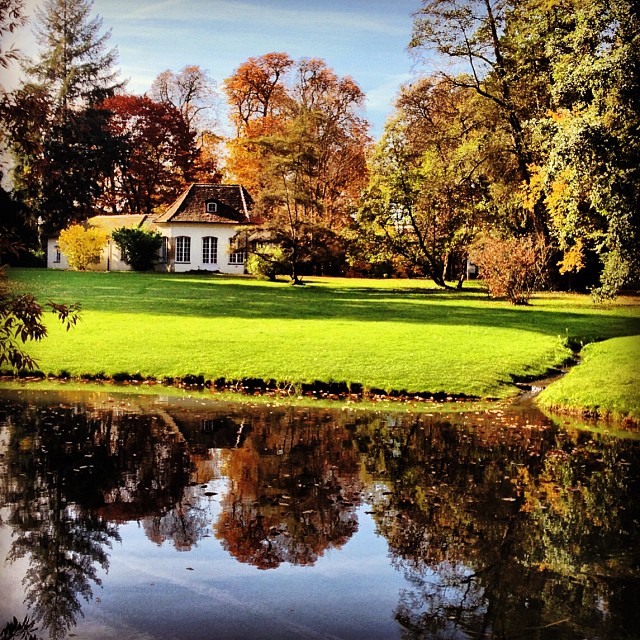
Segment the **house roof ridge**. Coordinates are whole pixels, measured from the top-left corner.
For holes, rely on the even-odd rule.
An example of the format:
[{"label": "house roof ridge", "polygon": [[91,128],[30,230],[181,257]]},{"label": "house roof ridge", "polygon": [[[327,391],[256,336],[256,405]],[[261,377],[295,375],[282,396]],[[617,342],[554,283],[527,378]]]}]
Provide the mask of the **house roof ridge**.
[{"label": "house roof ridge", "polygon": [[238,185],[239,190],[244,212],[245,218],[249,221],[250,221],[250,217],[249,215],[245,197],[243,185]]},{"label": "house roof ridge", "polygon": [[191,183],[178,197],[174,202],[166,211],[155,218],[153,222],[169,222],[178,212],[182,204],[185,200],[193,188],[198,183]]}]

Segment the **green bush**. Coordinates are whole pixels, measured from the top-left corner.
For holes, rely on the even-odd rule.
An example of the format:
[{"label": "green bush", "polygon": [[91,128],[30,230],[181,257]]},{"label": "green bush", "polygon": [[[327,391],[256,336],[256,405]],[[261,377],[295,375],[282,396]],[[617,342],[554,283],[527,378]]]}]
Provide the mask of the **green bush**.
[{"label": "green bush", "polygon": [[274,281],[280,275],[285,275],[287,272],[286,263],[282,249],[278,248],[261,249],[259,253],[253,253],[247,258],[246,268],[248,273],[257,277]]},{"label": "green bush", "polygon": [[152,269],[158,258],[158,253],[162,245],[162,236],[159,232],[146,230],[138,228],[128,228],[122,227],[112,231],[112,237],[120,249],[122,255],[122,259],[136,271],[146,271]]}]

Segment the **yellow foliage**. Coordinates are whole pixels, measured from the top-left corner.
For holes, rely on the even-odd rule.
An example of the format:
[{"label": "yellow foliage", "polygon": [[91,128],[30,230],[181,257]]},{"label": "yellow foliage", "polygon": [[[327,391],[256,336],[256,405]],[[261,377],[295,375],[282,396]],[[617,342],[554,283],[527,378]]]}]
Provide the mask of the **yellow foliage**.
[{"label": "yellow foliage", "polygon": [[58,243],[60,250],[68,259],[69,265],[72,269],[83,271],[87,269],[90,265],[99,263],[101,252],[108,239],[107,233],[100,229],[95,228],[91,228],[86,229],[80,225],[75,224],[60,232]]},{"label": "yellow foliage", "polygon": [[550,118],[557,123],[561,123],[568,118],[570,112],[564,109],[563,110],[557,111],[548,110],[546,115]]},{"label": "yellow foliage", "polygon": [[557,228],[561,228],[563,224],[568,209],[569,209],[573,194],[570,188],[570,184],[572,176],[572,170],[566,167],[551,183],[550,190],[546,197],[545,201],[554,224]]},{"label": "yellow foliage", "polygon": [[520,200],[525,210],[532,212],[534,211],[536,204],[539,200],[544,188],[544,177],[540,166],[536,165],[532,165],[529,167],[530,171],[530,178],[529,183],[524,182],[521,186],[520,193]]},{"label": "yellow foliage", "polygon": [[577,272],[584,268],[584,248],[582,240],[578,238],[575,244],[565,251],[563,259],[558,263],[560,273],[562,274],[573,271]]}]

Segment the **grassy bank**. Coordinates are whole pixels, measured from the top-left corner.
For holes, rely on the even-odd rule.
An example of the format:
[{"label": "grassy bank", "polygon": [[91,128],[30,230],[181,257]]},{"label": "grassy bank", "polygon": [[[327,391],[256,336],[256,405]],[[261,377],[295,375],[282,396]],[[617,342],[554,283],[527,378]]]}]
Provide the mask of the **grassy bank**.
[{"label": "grassy bank", "polygon": [[83,309],[81,323],[68,333],[51,318],[49,338],[29,348],[45,374],[98,375],[112,376],[125,373],[160,379],[197,375],[209,380],[253,378],[295,383],[338,382],[387,391],[426,392],[501,398],[515,393],[514,379],[540,376],[572,354],[567,345],[640,333],[639,298],[625,298],[609,308],[594,307],[585,295],[538,295],[527,308],[515,308],[503,302],[489,301],[479,288],[453,293],[429,288],[425,282],[312,279],[303,287],[224,276],[120,273],[81,273],[38,270],[11,270],[10,277],[36,294],[41,301],[79,302]]},{"label": "grassy bank", "polygon": [[544,390],[538,400],[542,406],[582,414],[586,412],[596,417],[605,418],[629,418],[636,423],[640,422],[640,335],[612,339],[602,342],[587,345],[582,351],[582,363],[569,371],[567,375]]}]

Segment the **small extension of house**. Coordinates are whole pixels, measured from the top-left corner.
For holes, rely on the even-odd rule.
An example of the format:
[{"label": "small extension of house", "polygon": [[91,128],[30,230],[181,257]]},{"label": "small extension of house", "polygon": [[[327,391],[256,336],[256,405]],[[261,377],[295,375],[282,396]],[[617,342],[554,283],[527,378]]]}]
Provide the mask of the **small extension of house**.
[{"label": "small extension of house", "polygon": [[[193,183],[163,213],[156,215],[145,214],[125,215],[97,215],[84,222],[84,227],[95,227],[104,230],[109,238],[103,250],[100,262],[91,268],[97,271],[129,270],[130,266],[122,260],[118,246],[111,238],[111,233],[118,228],[141,228],[158,231],[164,238],[156,269],[171,272],[207,271],[234,274],[244,273],[250,231],[255,226],[251,214],[253,199],[242,185],[228,185]],[[47,267],[65,269],[69,268],[66,258],[59,250],[56,237],[50,237],[47,244]]]}]

